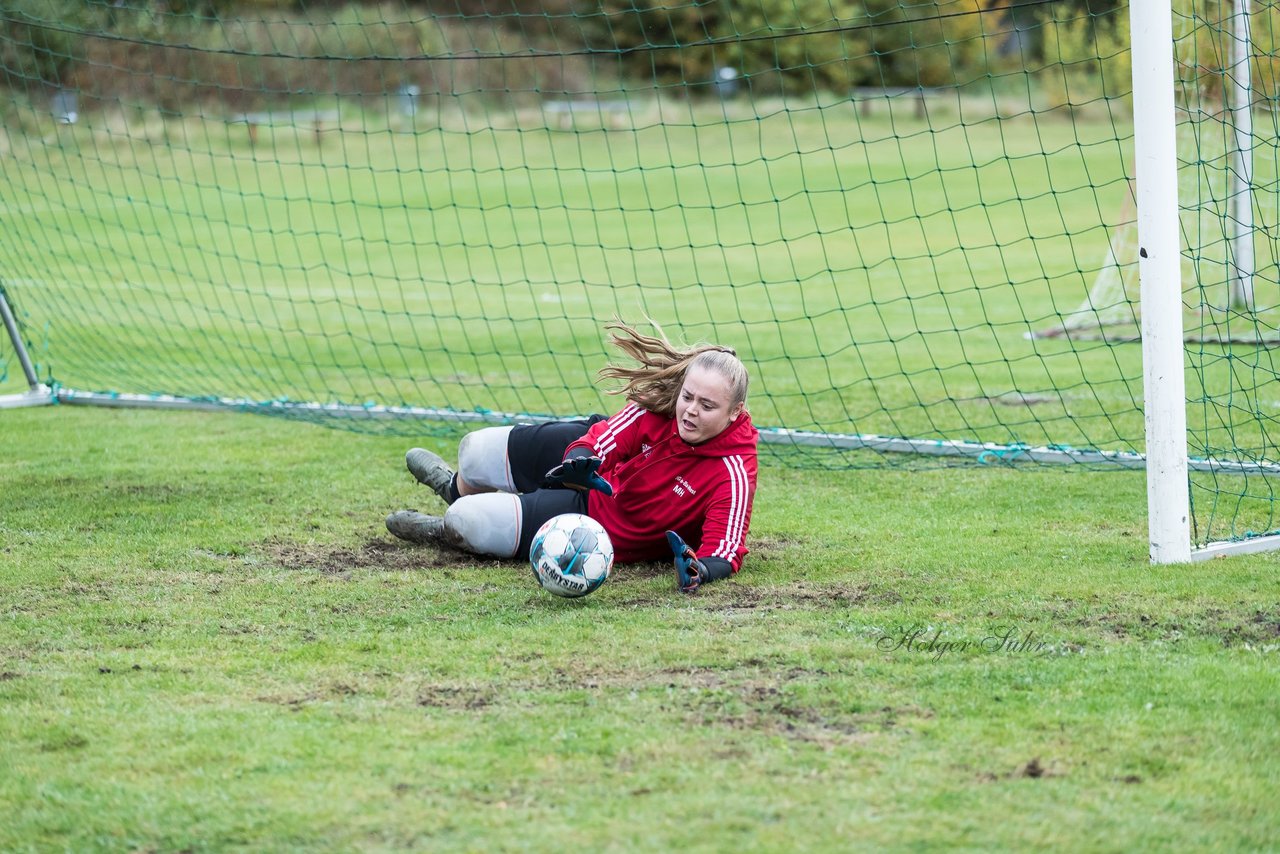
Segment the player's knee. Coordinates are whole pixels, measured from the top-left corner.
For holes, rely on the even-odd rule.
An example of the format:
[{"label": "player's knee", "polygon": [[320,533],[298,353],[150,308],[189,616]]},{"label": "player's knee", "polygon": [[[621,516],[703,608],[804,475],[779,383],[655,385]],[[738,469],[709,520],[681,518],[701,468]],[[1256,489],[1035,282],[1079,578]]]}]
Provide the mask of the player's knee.
[{"label": "player's knee", "polygon": [[506,493],[486,493],[462,497],[451,505],[444,516],[446,535],[453,544],[479,554],[505,558],[513,557],[518,553],[521,527],[522,511],[519,496]]},{"label": "player's knee", "polygon": [[510,492],[514,491],[507,453],[508,441],[512,426],[486,428],[468,433],[460,442],[458,452],[459,461],[458,476],[469,485],[479,490],[494,489]]}]

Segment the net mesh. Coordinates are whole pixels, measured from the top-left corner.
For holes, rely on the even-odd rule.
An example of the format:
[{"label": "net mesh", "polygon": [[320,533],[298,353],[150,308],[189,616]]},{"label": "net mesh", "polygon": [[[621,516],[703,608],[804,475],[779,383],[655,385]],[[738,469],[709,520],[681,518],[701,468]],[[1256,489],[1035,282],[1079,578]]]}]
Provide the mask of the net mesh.
[{"label": "net mesh", "polygon": [[[752,417],[776,439],[765,447],[793,464],[838,467],[919,464],[919,458],[885,454],[877,437],[963,447],[986,463],[1030,459],[1034,448],[1136,455],[1143,451],[1127,8],[1105,3],[992,5],[974,0],[702,3],[560,2],[143,4],[8,0],[0,8],[0,83],[3,87],[0,279],[43,379],[63,389],[234,400],[248,407],[368,431],[422,432],[421,410],[487,417],[563,416],[617,408],[594,378],[608,358],[603,323],[656,321],[673,340],[734,345],[750,369]],[[1231,60],[1232,6],[1179,2],[1175,14],[1191,455],[1229,465],[1192,475],[1197,541],[1239,537],[1276,528],[1267,460],[1274,460],[1276,296],[1276,7],[1254,6],[1251,75]],[[1252,128],[1243,145],[1230,93],[1242,74],[1251,85]],[[1250,302],[1238,301],[1241,239],[1252,247]],[[23,383],[6,354],[0,362],[0,391]]]}]

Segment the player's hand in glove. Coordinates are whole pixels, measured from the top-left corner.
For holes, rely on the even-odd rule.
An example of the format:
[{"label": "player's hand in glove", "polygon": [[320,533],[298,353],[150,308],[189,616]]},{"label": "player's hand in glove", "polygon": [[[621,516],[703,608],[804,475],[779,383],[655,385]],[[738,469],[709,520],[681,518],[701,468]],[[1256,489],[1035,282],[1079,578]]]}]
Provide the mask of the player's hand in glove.
[{"label": "player's hand in glove", "polygon": [[667,531],[666,536],[669,544],[674,554],[674,558],[678,588],[681,592],[691,594],[695,592],[707,577],[707,569],[690,546],[675,531]]},{"label": "player's hand in glove", "polygon": [[603,461],[597,456],[581,456],[567,459],[546,473],[542,484],[543,488],[561,486],[581,490],[595,489],[607,496],[613,496],[613,486],[597,473]]}]

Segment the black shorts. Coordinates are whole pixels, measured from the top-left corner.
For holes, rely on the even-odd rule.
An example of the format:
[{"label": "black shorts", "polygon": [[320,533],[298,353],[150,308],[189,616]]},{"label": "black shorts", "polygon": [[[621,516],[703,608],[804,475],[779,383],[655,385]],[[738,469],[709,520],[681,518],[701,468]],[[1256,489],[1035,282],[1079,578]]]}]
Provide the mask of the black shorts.
[{"label": "black shorts", "polygon": [[587,491],[562,488],[543,489],[540,485],[545,474],[563,461],[568,446],[585,434],[591,426],[606,418],[602,415],[594,415],[586,419],[550,422],[515,426],[508,436],[508,461],[513,481],[520,498],[523,516],[517,558],[527,559],[534,535],[544,522],[563,513],[587,514]]}]

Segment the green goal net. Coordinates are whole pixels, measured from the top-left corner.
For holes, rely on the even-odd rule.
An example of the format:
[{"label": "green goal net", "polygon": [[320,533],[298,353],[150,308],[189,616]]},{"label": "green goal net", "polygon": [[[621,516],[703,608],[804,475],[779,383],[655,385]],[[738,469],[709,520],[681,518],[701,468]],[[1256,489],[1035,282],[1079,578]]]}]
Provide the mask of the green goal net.
[{"label": "green goal net", "polygon": [[[616,408],[594,379],[607,359],[603,323],[655,321],[674,340],[734,345],[752,372],[751,410],[772,452],[795,464],[842,467],[970,461],[1141,465],[1143,429],[1127,7],[1110,2],[677,2],[298,2],[6,0],[1,1],[0,283],[40,379],[64,401],[206,402],[371,431],[422,432],[429,424],[565,416]],[[1277,340],[1275,7],[1255,5],[1247,64],[1233,63],[1232,5],[1175,3],[1190,452],[1197,541],[1238,538],[1278,527],[1271,495]],[[26,386],[13,355],[0,348],[0,393]],[[1244,66],[1250,109],[1231,100]]]}]

